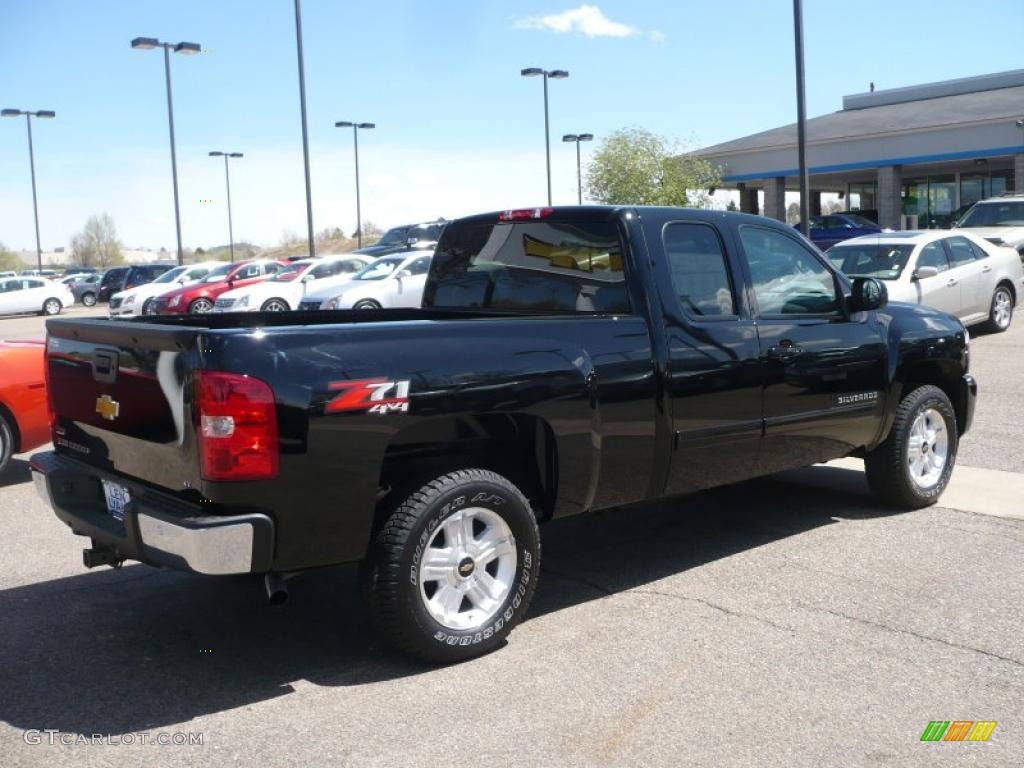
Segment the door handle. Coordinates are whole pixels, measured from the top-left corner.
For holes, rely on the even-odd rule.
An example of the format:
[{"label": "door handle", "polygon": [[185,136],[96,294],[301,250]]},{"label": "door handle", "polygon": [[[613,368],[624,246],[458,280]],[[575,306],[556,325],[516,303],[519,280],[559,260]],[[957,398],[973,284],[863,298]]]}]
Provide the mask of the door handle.
[{"label": "door handle", "polygon": [[990,272],[992,268],[991,267],[990,265],[986,265],[982,268],[982,272],[985,273]]},{"label": "door handle", "polygon": [[946,283],[947,287],[953,287],[957,285],[958,281],[954,278],[950,278]]},{"label": "door handle", "polygon": [[803,353],[803,349],[794,345],[789,340],[783,340],[777,345],[767,349],[766,354],[769,359],[775,360],[781,362],[789,362],[795,359]]}]

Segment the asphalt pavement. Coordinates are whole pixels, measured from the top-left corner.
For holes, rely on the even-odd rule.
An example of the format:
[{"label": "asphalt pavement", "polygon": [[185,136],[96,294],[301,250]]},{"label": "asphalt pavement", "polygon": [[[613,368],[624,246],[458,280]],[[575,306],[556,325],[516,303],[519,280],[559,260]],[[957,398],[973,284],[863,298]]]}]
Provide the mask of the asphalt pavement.
[{"label": "asphalt pavement", "polygon": [[[504,648],[485,658],[447,668],[426,667],[380,648],[361,613],[354,567],[325,569],[293,579],[288,604],[269,607],[258,579],[212,579],[133,565],[87,572],[80,564],[85,540],[71,535],[36,496],[23,458],[0,483],[0,529],[6,549],[0,574],[0,741],[4,766],[122,765],[549,766],[876,766],[935,765],[1020,766],[1024,749],[1024,568],[1024,520],[986,514],[977,488],[996,481],[1008,488],[1003,507],[1024,480],[1012,446],[1024,433],[1018,422],[1022,397],[1013,387],[1024,336],[1021,320],[1009,334],[975,337],[972,366],[981,386],[976,429],[963,443],[960,462],[977,466],[938,507],[897,515],[874,504],[855,463],[811,468],[648,507],[561,521],[544,526],[541,583],[533,607]],[[919,741],[931,720],[994,720],[998,723],[987,743]],[[203,743],[155,745],[157,739]]]}]

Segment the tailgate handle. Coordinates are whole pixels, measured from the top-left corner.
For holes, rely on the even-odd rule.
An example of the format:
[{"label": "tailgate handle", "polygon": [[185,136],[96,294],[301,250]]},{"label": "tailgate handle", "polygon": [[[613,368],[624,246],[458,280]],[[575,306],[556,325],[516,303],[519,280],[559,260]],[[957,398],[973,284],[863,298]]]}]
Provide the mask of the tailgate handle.
[{"label": "tailgate handle", "polygon": [[98,349],[94,351],[92,367],[93,377],[97,382],[110,383],[115,381],[117,377],[118,367],[119,353],[114,350]]}]

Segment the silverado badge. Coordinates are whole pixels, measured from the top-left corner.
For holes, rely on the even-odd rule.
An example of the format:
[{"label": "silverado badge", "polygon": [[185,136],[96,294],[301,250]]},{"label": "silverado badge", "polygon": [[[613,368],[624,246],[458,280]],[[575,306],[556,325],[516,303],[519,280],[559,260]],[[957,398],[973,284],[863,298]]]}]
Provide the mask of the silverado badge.
[{"label": "silverado badge", "polygon": [[104,419],[112,421],[118,417],[120,406],[119,402],[113,399],[109,395],[105,394],[96,399],[95,411]]}]

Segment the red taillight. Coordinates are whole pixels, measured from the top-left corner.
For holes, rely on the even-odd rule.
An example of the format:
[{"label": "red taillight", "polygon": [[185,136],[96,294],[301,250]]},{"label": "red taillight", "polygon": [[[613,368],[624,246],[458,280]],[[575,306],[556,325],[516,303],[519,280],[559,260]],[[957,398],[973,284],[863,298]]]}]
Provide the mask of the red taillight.
[{"label": "red taillight", "polygon": [[503,211],[499,213],[499,221],[515,221],[546,218],[552,214],[554,208],[548,207],[540,208],[516,209]]},{"label": "red taillight", "polygon": [[196,423],[203,478],[214,481],[243,481],[275,478],[278,473],[278,431],[273,391],[265,382],[248,376],[230,373],[198,371],[195,376],[196,406]]}]

